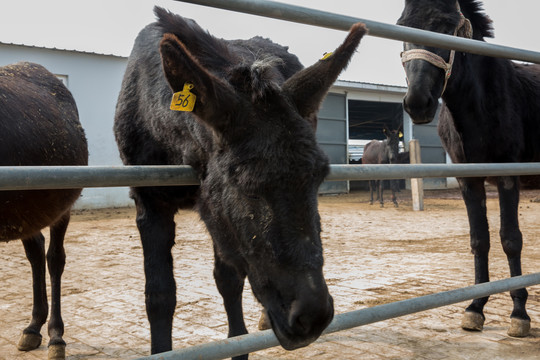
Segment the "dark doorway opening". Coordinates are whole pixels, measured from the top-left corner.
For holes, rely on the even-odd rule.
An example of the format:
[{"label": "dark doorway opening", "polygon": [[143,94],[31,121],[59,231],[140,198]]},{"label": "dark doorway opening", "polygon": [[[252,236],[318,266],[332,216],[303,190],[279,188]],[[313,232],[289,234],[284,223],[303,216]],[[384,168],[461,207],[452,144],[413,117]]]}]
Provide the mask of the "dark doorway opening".
[{"label": "dark doorway opening", "polygon": [[358,140],[370,140],[374,139],[383,140],[385,137],[382,131],[385,125],[390,129],[396,129],[403,125],[403,108],[401,103],[378,102],[358,100],[348,100],[349,114],[349,139]]},{"label": "dark doorway opening", "polygon": [[[348,100],[349,129],[349,163],[354,164],[360,164],[364,146],[371,140],[384,140],[386,137],[383,132],[385,126],[390,129],[397,129],[403,126],[403,108],[401,103],[382,102],[359,100]],[[364,190],[369,189],[369,185],[368,181],[350,181],[350,190]],[[405,180],[399,180],[399,189],[405,188]],[[388,188],[388,181],[385,181],[385,188]]]}]

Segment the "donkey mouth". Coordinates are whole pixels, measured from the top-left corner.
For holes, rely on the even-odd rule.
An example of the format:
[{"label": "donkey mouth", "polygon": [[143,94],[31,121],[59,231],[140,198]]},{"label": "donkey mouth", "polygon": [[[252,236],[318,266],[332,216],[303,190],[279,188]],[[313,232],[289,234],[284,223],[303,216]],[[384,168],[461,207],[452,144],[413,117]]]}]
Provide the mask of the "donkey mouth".
[{"label": "donkey mouth", "polygon": [[307,313],[299,317],[292,322],[291,315],[282,314],[281,312],[276,312],[268,311],[268,315],[272,324],[272,328],[282,347],[286,350],[293,350],[307,346],[319,338],[319,337],[333,319],[334,310],[333,305],[333,299],[329,295],[326,310],[321,313]]},{"label": "donkey mouth", "polygon": [[411,117],[412,121],[415,125],[421,125],[430,123],[433,119],[433,117]]},{"label": "donkey mouth", "polygon": [[405,108],[406,112],[410,115],[412,122],[417,125],[427,124],[431,122],[435,117],[437,108],[414,108],[408,107],[405,103]]}]

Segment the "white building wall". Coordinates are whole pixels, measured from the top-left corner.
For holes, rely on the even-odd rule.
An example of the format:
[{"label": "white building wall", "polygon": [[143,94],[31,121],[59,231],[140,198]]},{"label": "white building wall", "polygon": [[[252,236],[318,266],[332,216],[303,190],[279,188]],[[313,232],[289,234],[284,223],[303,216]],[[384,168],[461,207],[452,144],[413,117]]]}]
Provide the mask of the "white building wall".
[{"label": "white building wall", "polygon": [[[106,55],[6,44],[0,44],[0,66],[22,61],[29,61],[43,65],[51,72],[67,79],[67,85],[74,97],[77,104],[81,123],[85,130],[89,145],[89,165],[118,165],[122,164],[113,134],[113,123],[116,104],[127,62],[127,58]],[[128,195],[128,188],[89,188],[84,190],[81,198],[76,204],[76,208],[92,208],[125,206],[132,205],[132,201]]]}]

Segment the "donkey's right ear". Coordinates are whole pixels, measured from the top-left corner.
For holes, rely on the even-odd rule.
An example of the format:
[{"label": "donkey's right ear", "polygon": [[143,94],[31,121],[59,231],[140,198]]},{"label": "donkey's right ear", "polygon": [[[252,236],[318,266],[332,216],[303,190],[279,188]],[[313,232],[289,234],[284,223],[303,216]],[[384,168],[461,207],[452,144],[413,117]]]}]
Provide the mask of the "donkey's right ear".
[{"label": "donkey's right ear", "polygon": [[190,84],[190,92],[196,96],[196,101],[194,106],[193,113],[206,123],[214,128],[218,130],[223,126],[220,122],[226,121],[226,117],[216,115],[227,113],[228,110],[233,111],[238,101],[234,89],[226,82],[209,72],[190,52],[182,42],[174,34],[165,34],[160,43],[160,50],[164,74],[171,88],[174,93],[182,91],[186,84]]},{"label": "donkey's right ear", "polygon": [[329,89],[337,79],[342,70],[346,68],[362,38],[366,34],[367,30],[364,24],[358,23],[352,26],[348,35],[342,45],[332,53],[326,55],[318,62],[311,66],[299,71],[286,81],[282,87],[283,91],[288,94],[298,108],[300,115],[306,119],[309,119],[316,115],[323,100]]}]

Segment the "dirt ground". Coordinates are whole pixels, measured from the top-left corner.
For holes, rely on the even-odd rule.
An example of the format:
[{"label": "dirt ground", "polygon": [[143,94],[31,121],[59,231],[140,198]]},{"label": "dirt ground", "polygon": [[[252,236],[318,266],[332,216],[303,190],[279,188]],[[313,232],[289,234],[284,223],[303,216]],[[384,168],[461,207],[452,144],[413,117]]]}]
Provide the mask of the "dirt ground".
[{"label": "dirt ground", "polygon": [[[413,212],[409,192],[401,191],[399,209],[388,203],[385,208],[368,204],[366,192],[320,197],[320,211],[323,223],[323,241],[325,249],[325,275],[335,302],[336,314],[349,311],[471,285],[474,281],[473,260],[469,247],[468,224],[463,202],[457,191],[426,191],[425,211]],[[62,302],[68,359],[133,359],[149,354],[149,329],[144,308],[142,254],[132,208],[75,211],[69,228],[66,242],[67,264],[63,279]],[[251,354],[252,359],[540,359],[540,286],[529,288],[528,312],[532,319],[531,336],[519,339],[506,336],[512,304],[508,294],[493,295],[485,310],[487,319],[484,332],[465,332],[459,326],[465,302],[328,335],[306,348],[288,352],[278,347]],[[197,213],[182,210],[177,216],[177,244],[173,250],[178,291],[178,303],[174,322],[173,345],[177,349],[226,337],[227,325],[221,299],[213,283],[211,241]],[[2,273],[0,292],[0,359],[47,359],[47,331],[40,349],[25,354],[15,349],[19,334],[29,321],[31,310],[31,273],[21,242],[0,243],[0,266]],[[520,222],[525,242],[523,253],[523,273],[539,272],[540,248],[540,192],[528,191],[523,193],[520,208]],[[508,274],[507,262],[498,240],[499,218],[496,194],[492,189],[489,194],[488,211],[492,240],[490,269],[492,280],[506,278]],[[247,286],[244,296],[246,321],[250,332],[256,332],[259,309]]]}]

